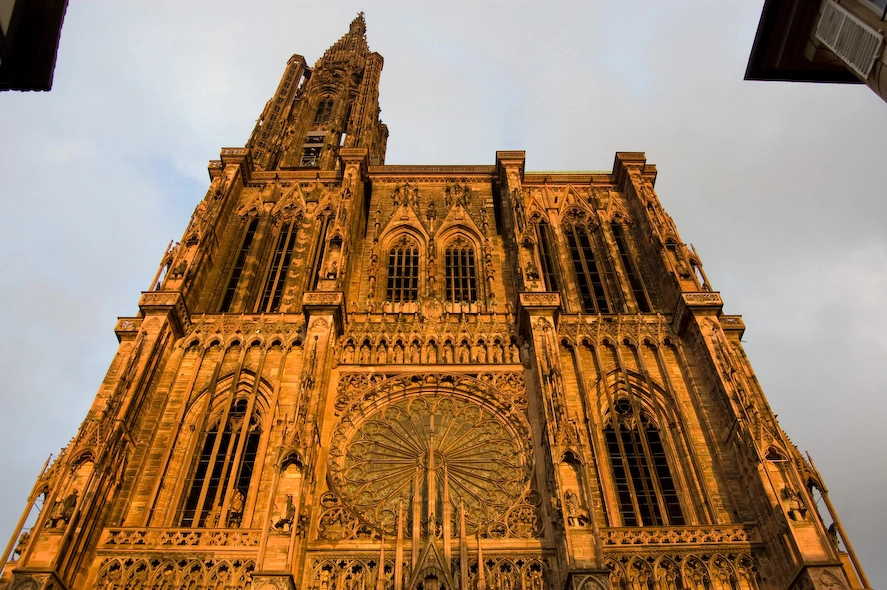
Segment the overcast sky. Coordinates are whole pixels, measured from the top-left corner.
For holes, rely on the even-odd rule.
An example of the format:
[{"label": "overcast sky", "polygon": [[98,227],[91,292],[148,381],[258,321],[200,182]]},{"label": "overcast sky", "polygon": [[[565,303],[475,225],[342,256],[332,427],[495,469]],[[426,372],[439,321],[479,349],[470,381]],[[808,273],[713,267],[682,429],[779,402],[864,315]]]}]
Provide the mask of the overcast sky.
[{"label": "overcast sky", "polygon": [[136,314],[139,291],[147,289],[169,239],[177,239],[209,183],[205,165],[225,147],[243,145],[293,52],[313,63],[344,33],[357,10],[365,9],[370,47],[385,56],[380,103],[389,131],[388,164],[494,164],[496,149],[526,149],[528,170],[611,170],[615,151],[644,151],[660,170],[656,190],[686,241],[696,245],[712,284],[724,296],[726,313],[744,315],[746,348],[772,406],[792,440],[815,460],[874,587],[887,587],[884,533],[887,528],[887,447],[884,372],[887,367],[887,205],[885,201],[887,105],[865,86],[746,82],[742,79],[762,2],[735,0],[544,3],[496,2],[267,2],[173,1],[133,2],[82,0],[68,6],[51,93],[0,93],[0,282],[0,400],[0,548],[6,543],[42,464],[74,435],[115,352],[114,318]]}]

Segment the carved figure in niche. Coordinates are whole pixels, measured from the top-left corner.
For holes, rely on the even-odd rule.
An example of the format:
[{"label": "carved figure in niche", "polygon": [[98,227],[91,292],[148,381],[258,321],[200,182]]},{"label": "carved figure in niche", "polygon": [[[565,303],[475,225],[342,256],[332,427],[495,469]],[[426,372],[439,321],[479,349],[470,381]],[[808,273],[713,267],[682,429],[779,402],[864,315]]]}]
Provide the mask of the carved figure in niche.
[{"label": "carved figure in niche", "polygon": [[459,352],[458,363],[470,363],[470,355],[469,348],[467,342],[463,341],[459,347]]},{"label": "carved figure in niche", "polygon": [[[344,183],[346,186],[346,191],[348,187],[354,186],[357,178],[357,169],[353,166],[347,166],[344,176]],[[349,193],[350,196],[350,190]]]},{"label": "carved figure in niche", "polygon": [[203,526],[206,528],[215,528],[218,522],[220,514],[220,506],[216,505],[210,511],[204,520]]},{"label": "carved figure in niche", "polygon": [[567,520],[568,525],[582,527],[586,526],[588,518],[584,510],[580,507],[578,494],[568,489],[565,493],[565,500]]},{"label": "carved figure in niche", "polygon": [[183,257],[172,271],[170,275],[172,279],[173,278],[182,278],[185,274],[187,269],[188,261]]},{"label": "carved figure in niche", "polygon": [[427,278],[429,287],[429,291],[433,291],[436,279],[436,273],[435,262],[433,258],[430,258],[428,263],[427,272]]},{"label": "carved figure in niche", "polygon": [[62,500],[57,500],[52,509],[49,516],[49,528],[62,528],[69,523],[71,519],[78,500],[78,491],[76,489]]},{"label": "carved figure in niche", "polygon": [[338,264],[336,260],[332,260],[326,271],[325,276],[326,279],[336,279],[338,275]]},{"label": "carved figure in niche", "polygon": [[374,233],[374,237],[378,237],[381,224],[381,210],[377,209],[373,215]]},{"label": "carved figure in niche", "polygon": [[510,342],[509,348],[510,362],[517,364],[522,362],[520,352],[518,348],[514,342]]},{"label": "carved figure in niche", "polygon": [[394,363],[398,364],[402,364],[404,361],[404,351],[403,346],[399,340],[395,345],[394,350]]},{"label": "carved figure in niche", "polygon": [[530,590],[543,590],[543,577],[541,569],[533,569],[532,567],[529,575],[530,581],[529,579],[530,585],[529,583]]},{"label": "carved figure in niche", "polygon": [[832,543],[835,549],[838,549],[839,545],[839,538],[837,528],[837,524],[833,522],[828,528],[828,532]]},{"label": "carved figure in niche", "polygon": [[349,341],[344,348],[343,361],[344,364],[352,364],[355,359],[355,348],[353,344]]},{"label": "carved figure in niche", "polygon": [[448,209],[452,206],[452,191],[451,186],[447,185],[444,192],[445,207]]},{"label": "carved figure in niche", "polygon": [[380,343],[377,347],[376,354],[376,362],[380,364],[387,364],[387,348],[384,343]]},{"label": "carved figure in niche", "polygon": [[530,361],[530,348],[528,342],[524,342],[520,350],[520,361],[525,367],[529,367]]},{"label": "carved figure in niche", "polygon": [[323,569],[321,573],[319,585],[319,590],[330,590],[330,573],[327,569]]},{"label": "carved figure in niche", "polygon": [[436,347],[433,343],[427,344],[426,353],[426,363],[433,364],[437,363],[437,352]]},{"label": "carved figure in niche", "polygon": [[240,489],[235,489],[229,507],[228,520],[227,527],[239,527],[242,521],[243,513],[245,506],[245,496]]},{"label": "carved figure in niche", "polygon": [[436,220],[437,215],[434,201],[430,202],[426,212],[426,219],[430,222]]},{"label": "carved figure in niche", "polygon": [[495,343],[493,350],[493,362],[499,364],[504,362],[504,349],[500,343]]},{"label": "carved figure in niche", "polygon": [[518,234],[523,231],[525,222],[523,205],[522,200],[522,194],[520,188],[514,188],[511,195]]},{"label": "carved figure in niche", "polygon": [[391,197],[393,204],[395,208],[400,206],[401,202],[401,188],[398,184],[392,193]]},{"label": "carved figure in niche", "polygon": [[800,495],[789,487],[785,487],[782,494],[790,520],[799,521],[806,520],[807,510],[805,505]]},{"label": "carved figure in niche", "polygon": [[410,346],[410,363],[416,364],[420,363],[420,351],[418,343],[415,340]]},{"label": "carved figure in niche", "polygon": [[369,290],[368,297],[372,298],[374,293],[377,273],[378,273],[378,264],[375,260],[371,260],[368,271],[369,285]]},{"label": "carved figure in niche", "polygon": [[30,535],[29,531],[24,531],[21,535],[17,544],[14,550],[14,555],[19,558],[26,548],[29,541]]},{"label": "carved figure in niche", "polygon": [[453,363],[454,357],[454,353],[453,346],[451,342],[447,341],[444,346],[443,357],[444,363]]},{"label": "carved figure in niche", "polygon": [[410,205],[416,206],[419,204],[418,187],[413,187],[409,194],[408,201]]},{"label": "carved figure in niche", "polygon": [[487,359],[487,354],[486,347],[482,343],[474,346],[474,356],[477,363],[486,363]]},{"label": "carved figure in niche", "polygon": [[370,348],[366,343],[361,346],[360,353],[360,364],[370,364]]},{"label": "carved figure in niche", "polygon": [[670,241],[666,243],[667,249],[671,252],[677,271],[681,278],[688,279],[693,275],[687,260],[687,250],[685,244]]},{"label": "carved figure in niche", "polygon": [[295,508],[292,499],[292,494],[286,494],[286,503],[280,518],[273,524],[273,528],[279,530],[288,531],[292,529],[295,515]]},{"label": "carved figure in niche", "polygon": [[538,269],[535,264],[531,259],[527,264],[525,268],[525,277],[530,281],[539,281],[539,274]]}]

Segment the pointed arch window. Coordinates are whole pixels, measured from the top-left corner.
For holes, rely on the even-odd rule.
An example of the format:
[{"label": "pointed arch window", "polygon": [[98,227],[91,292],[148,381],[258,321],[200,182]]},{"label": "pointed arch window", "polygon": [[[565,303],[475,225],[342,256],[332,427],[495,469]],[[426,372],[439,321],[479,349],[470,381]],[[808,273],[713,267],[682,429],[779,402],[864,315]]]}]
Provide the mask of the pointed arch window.
[{"label": "pointed arch window", "polygon": [[475,250],[465,238],[459,237],[448,246],[445,251],[446,280],[445,284],[447,301],[458,303],[463,302],[472,302],[477,301],[477,290],[475,256]]},{"label": "pointed arch window", "polygon": [[321,125],[329,122],[332,113],[333,105],[333,98],[329,96],[324,96],[319,101],[314,121],[314,125]]},{"label": "pointed arch window", "polygon": [[280,304],[285,286],[287,274],[291,261],[297,235],[297,222],[284,223],[281,228],[266,278],[259,305],[258,312],[263,313],[271,313],[279,311]]},{"label": "pointed arch window", "polygon": [[253,218],[250,222],[244,235],[233,267],[230,274],[220,307],[220,312],[224,313],[229,311],[237,291],[238,284],[246,264],[248,254],[258,226],[258,218]]},{"label": "pointed arch window", "polygon": [[419,271],[419,248],[415,242],[404,236],[393,245],[389,252],[388,274],[386,300],[397,302],[418,300]]},{"label": "pointed arch window", "polygon": [[547,222],[540,220],[537,224],[537,229],[541,270],[545,285],[546,291],[559,291],[559,285],[557,276],[551,231]]},{"label": "pointed arch window", "polygon": [[619,506],[624,526],[644,526],[681,525],[685,523],[675,485],[669,469],[661,436],[657,426],[646,413],[626,398],[619,398],[614,403],[610,418],[604,430],[607,450],[612,466]]},{"label": "pointed arch window", "polygon": [[564,227],[583,306],[585,313],[610,313],[610,308],[592,244],[592,238],[584,225],[580,224],[571,224]]},{"label": "pointed arch window", "polygon": [[185,487],[187,491],[178,524],[184,527],[228,528],[240,527],[255,465],[261,434],[260,418],[246,399],[238,399],[212,422],[201,436],[200,454]]},{"label": "pointed arch window", "polygon": [[648,298],[644,287],[642,278],[629,251],[628,246],[627,237],[622,224],[618,222],[612,222],[611,228],[619,255],[627,276],[633,295],[638,306],[639,311],[643,313],[649,313],[651,310]]}]

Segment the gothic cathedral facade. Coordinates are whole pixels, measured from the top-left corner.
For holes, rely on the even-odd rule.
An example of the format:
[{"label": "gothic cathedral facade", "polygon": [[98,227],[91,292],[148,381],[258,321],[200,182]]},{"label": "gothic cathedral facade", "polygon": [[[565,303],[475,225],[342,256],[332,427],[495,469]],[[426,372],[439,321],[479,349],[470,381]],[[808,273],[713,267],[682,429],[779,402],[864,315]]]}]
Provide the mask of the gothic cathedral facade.
[{"label": "gothic cathedral facade", "polygon": [[743,319],[722,313],[722,298],[708,283],[698,254],[685,246],[653,189],[657,171],[641,153],[617,153],[611,173],[534,173],[524,170],[524,151],[497,151],[494,165],[436,166],[384,165],[388,129],[379,118],[379,81],[384,59],[368,49],[362,14],[312,68],[294,55],[245,148],[225,148],[209,166],[210,185],[180,241],[165,253],[151,290],[141,294],[138,315],[117,320],[119,347],[87,417],[73,440],[42,473],[4,555],[3,590],[157,589],[404,590],[676,590],[850,589],[868,586],[814,465],[789,442],[770,409],[740,344]]}]

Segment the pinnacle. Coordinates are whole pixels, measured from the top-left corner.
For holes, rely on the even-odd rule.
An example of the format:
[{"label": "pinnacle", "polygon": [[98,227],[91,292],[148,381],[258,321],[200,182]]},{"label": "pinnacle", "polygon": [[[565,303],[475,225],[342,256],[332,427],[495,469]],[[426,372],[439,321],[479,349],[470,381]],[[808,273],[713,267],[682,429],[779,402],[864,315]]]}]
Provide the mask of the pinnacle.
[{"label": "pinnacle", "polygon": [[318,65],[326,60],[331,59],[335,60],[337,53],[341,58],[342,52],[353,52],[355,51],[359,54],[366,54],[369,50],[366,38],[366,24],[362,10],[351,22],[348,32],[326,51],[323,57],[318,61]]},{"label": "pinnacle", "polygon": [[365,13],[361,10],[356,17],[352,21],[350,25],[349,31],[349,35],[356,35],[364,37],[366,33]]}]

